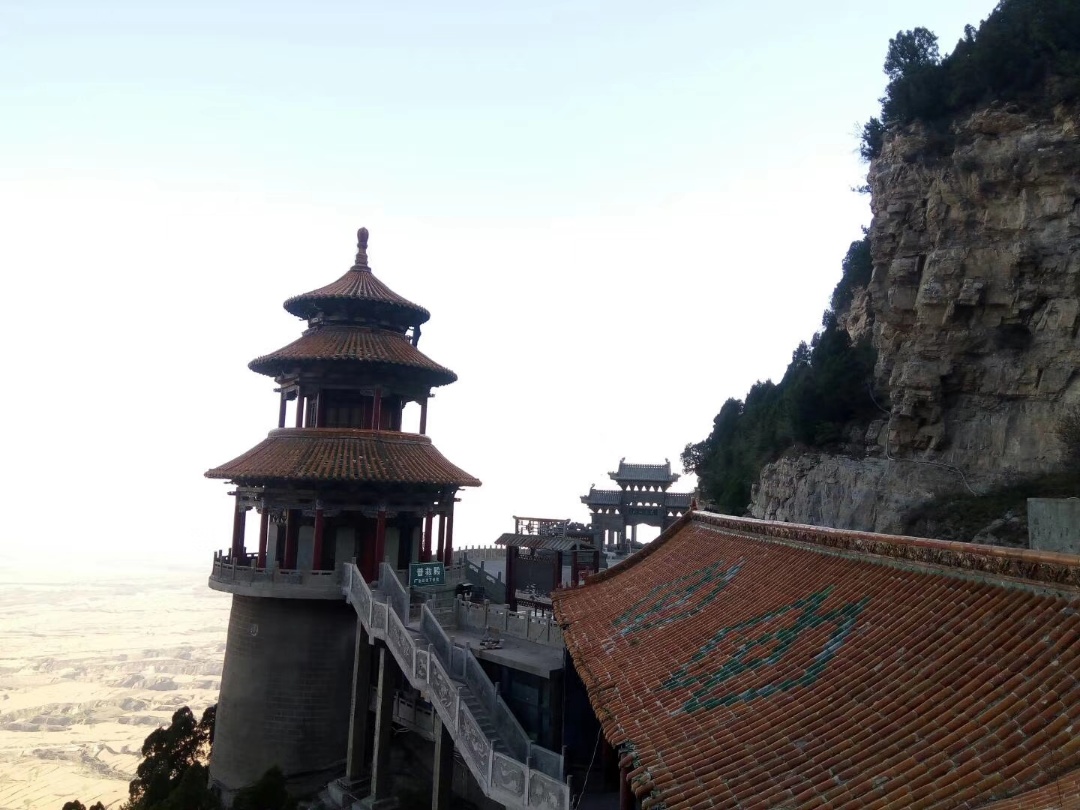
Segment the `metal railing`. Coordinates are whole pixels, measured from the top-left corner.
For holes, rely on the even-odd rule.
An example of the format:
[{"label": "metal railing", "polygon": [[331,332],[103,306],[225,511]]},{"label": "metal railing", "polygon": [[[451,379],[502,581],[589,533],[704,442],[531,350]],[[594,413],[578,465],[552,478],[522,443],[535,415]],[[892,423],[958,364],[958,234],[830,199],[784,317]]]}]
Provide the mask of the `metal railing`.
[{"label": "metal railing", "polygon": [[[534,747],[530,753],[535,766],[516,756],[506,756],[495,750],[494,741],[486,736],[476,718],[462,699],[463,687],[476,694],[465,675],[472,668],[468,662],[472,654],[466,649],[449,645],[449,640],[426,607],[422,610],[421,628],[439,629],[432,643],[426,635],[418,641],[402,621],[396,609],[377,599],[354,564],[343,564],[342,590],[370,634],[386,641],[387,647],[412,686],[430,696],[432,705],[452,737],[467,766],[487,796],[505,805],[528,808],[539,807],[570,810],[570,794],[568,785],[561,781],[562,759],[552,752],[541,754]],[[443,638],[449,646],[446,657],[452,665],[456,658],[455,651],[462,650],[462,679],[466,684],[456,683],[436,648]]]}]

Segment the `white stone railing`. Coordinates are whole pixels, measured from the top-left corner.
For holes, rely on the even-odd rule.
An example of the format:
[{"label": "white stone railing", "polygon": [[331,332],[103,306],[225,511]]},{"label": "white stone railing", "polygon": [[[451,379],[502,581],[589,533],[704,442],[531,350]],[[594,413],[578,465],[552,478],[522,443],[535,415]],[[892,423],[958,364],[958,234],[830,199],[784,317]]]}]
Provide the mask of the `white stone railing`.
[{"label": "white stone railing", "polygon": [[475,563],[480,561],[499,560],[504,560],[506,557],[506,548],[499,546],[468,546],[464,547],[454,547],[454,553],[455,561],[462,557],[466,557],[471,561]]},{"label": "white stone railing", "polygon": [[[448,730],[464,760],[486,796],[509,807],[532,808],[543,807],[552,810],[570,810],[570,795],[568,785],[516,759],[496,752],[493,739],[488,738],[462,698],[462,688],[450,675],[431,644],[416,641],[396,612],[377,599],[354,564],[346,563],[343,567],[342,590],[356,611],[364,627],[374,638],[383,639],[411,685],[430,697],[431,702],[443,724]],[[450,661],[455,664],[453,652],[462,649],[451,645]],[[425,619],[434,620],[425,609]],[[464,676],[465,664],[464,658],[461,663]],[[545,761],[552,768],[556,763]]]},{"label": "white stone railing", "polygon": [[211,576],[215,580],[225,583],[234,582],[248,584],[291,584],[313,586],[324,586],[328,589],[339,589],[341,573],[335,570],[309,570],[270,568],[257,568],[257,555],[245,555],[239,558],[235,558],[223,551],[215,552]]},{"label": "white stone railing", "polygon": [[486,603],[473,603],[458,599],[455,603],[455,624],[458,628],[484,630],[494,627],[501,635],[519,638],[548,646],[560,648],[564,645],[562,630],[551,616],[540,616],[528,611],[511,611],[504,605]]}]

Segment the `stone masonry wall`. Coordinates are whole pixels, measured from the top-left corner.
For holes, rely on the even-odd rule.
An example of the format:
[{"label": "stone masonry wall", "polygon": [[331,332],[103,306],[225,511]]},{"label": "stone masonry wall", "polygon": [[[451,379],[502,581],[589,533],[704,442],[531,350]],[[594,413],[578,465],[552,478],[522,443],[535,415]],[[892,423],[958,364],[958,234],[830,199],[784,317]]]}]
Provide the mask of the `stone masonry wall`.
[{"label": "stone masonry wall", "polygon": [[279,765],[288,775],[324,772],[343,766],[347,748],[356,615],[346,602],[233,596],[211,763],[211,777],[230,792],[255,782],[270,766]]}]

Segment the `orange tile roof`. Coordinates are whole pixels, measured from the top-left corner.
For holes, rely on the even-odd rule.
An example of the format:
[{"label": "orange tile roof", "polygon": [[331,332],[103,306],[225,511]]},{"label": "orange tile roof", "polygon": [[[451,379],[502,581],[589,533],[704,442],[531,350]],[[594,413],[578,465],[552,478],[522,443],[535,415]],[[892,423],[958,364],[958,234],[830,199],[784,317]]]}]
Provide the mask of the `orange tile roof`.
[{"label": "orange tile roof", "polygon": [[313,482],[432,484],[442,486],[480,486],[480,481],[449,462],[433,445],[427,436],[401,432],[327,428],[286,428],[271,431],[267,439],[233,460],[206,472],[206,477],[231,480],[240,483],[257,483],[270,481]]},{"label": "orange tile roof", "polygon": [[431,360],[412,345],[411,341],[402,334],[382,329],[336,324],[317,327],[307,331],[299,339],[276,351],[255,359],[248,364],[251,370],[271,376],[276,376],[303,363],[322,362],[342,362],[402,366],[422,370],[431,385],[446,385],[458,379],[453,372]]},{"label": "orange tile roof", "polygon": [[585,587],[555,593],[554,605],[567,645],[609,742],[619,748],[644,808],[866,808],[875,810],[977,808],[1042,787],[1080,768],[1080,557],[840,531],[690,513],[644,551],[593,577]]},{"label": "orange tile roof", "polygon": [[1080,772],[1073,772],[1048,785],[1012,798],[986,805],[979,810],[1080,810]]}]

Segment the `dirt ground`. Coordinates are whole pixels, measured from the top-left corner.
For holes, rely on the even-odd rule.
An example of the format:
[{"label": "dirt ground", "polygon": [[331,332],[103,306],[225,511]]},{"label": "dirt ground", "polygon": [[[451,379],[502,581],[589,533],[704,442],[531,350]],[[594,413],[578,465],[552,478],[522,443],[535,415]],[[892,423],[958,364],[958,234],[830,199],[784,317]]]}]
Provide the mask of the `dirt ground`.
[{"label": "dirt ground", "polygon": [[141,759],[140,748],[146,736],[159,725],[167,724],[174,710],[188,704],[197,715],[217,700],[230,604],[229,596],[208,590],[207,571],[155,571],[81,577],[28,572],[0,570],[0,810],[60,810],[64,802],[77,797],[87,805],[98,800],[115,809],[127,796],[127,785]]}]

